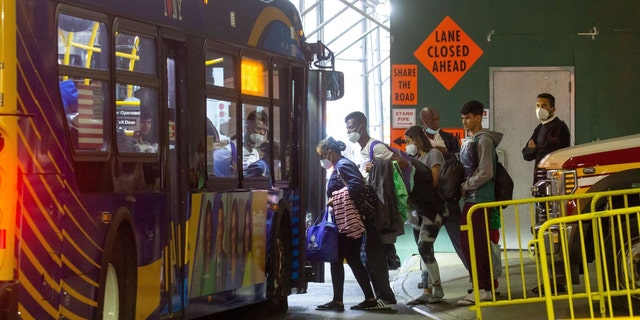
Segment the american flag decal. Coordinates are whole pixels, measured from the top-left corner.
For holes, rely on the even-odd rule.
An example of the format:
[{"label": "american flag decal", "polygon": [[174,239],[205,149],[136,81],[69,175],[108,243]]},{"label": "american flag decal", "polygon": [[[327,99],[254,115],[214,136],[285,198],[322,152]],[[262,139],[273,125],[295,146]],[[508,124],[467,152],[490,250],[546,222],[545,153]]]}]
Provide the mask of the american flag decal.
[{"label": "american flag decal", "polygon": [[103,145],[104,135],[101,94],[99,93],[101,88],[83,84],[77,84],[78,92],[78,148],[82,149],[97,150],[101,149]]}]

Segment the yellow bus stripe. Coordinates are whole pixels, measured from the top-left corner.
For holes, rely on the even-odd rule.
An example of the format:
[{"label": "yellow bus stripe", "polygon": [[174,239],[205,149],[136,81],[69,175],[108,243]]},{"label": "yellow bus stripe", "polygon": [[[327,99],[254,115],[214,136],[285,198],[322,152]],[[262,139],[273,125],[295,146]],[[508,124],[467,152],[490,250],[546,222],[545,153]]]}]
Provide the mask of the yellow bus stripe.
[{"label": "yellow bus stripe", "polygon": [[84,320],[87,318],[81,317],[71,312],[69,309],[65,308],[61,305],[60,306],[60,313],[61,319],[80,320]]},{"label": "yellow bus stripe", "polygon": [[[31,250],[26,243],[23,242],[21,245],[21,249],[29,260],[36,270],[41,270],[43,278],[47,283],[55,292],[59,292],[60,288],[59,283],[50,276],[48,272],[53,270],[49,270],[43,266],[35,255]],[[54,255],[50,254],[48,256],[58,258]],[[24,277],[20,279],[20,283],[24,281]],[[35,296],[33,292],[30,295]],[[51,259],[55,261],[57,259]]]},{"label": "yellow bus stripe", "polygon": [[[23,120],[27,120],[29,125],[32,129],[31,131],[35,134],[37,139],[41,141],[41,136],[39,132],[35,130],[35,126],[33,120],[28,117]],[[19,94],[17,97],[18,102],[18,106],[22,114],[28,114],[21,97]],[[17,69],[20,70],[20,68]],[[21,131],[18,132],[21,133]]]},{"label": "yellow bus stripe", "polygon": [[[66,231],[63,231],[63,237],[72,247],[76,249],[75,252],[80,254],[82,256],[90,263],[95,267],[99,269],[102,267],[97,263],[90,258],[77,244],[72,238]],[[96,287],[97,285],[98,284],[94,282],[89,279],[87,280],[93,285],[94,283]],[[77,270],[74,266],[73,270],[77,271],[76,275],[77,274],[81,274],[80,270]],[[63,262],[65,261],[63,258]]]},{"label": "yellow bus stripe", "polygon": [[[93,300],[90,299],[85,296],[77,291],[73,289],[74,288],[63,281],[62,282],[62,287],[63,291],[65,291],[70,294],[78,300],[92,307],[97,307],[98,305],[97,301]],[[97,288],[97,283],[96,286]]]},{"label": "yellow bus stripe", "polygon": [[[82,213],[83,213],[88,217],[89,217],[88,221],[91,221],[94,227],[97,227],[98,220],[96,219],[92,219],[89,213],[81,202],[78,198],[77,195],[69,185],[67,180],[65,180],[65,186],[68,191],[69,191],[69,195],[75,200],[78,206],[82,209]],[[101,247],[94,243],[96,247],[96,248],[101,249]],[[81,228],[83,229],[87,228],[85,227],[86,228]],[[87,238],[91,239],[90,237]]]},{"label": "yellow bus stripe", "polygon": [[[36,84],[43,88],[49,87],[44,82],[41,77],[39,73],[36,73],[37,81],[34,81],[34,79],[27,79],[22,71],[21,65],[18,65],[19,73],[23,79],[24,82],[27,86],[29,92],[35,102],[39,110],[41,115],[45,115],[49,113],[43,110],[39,102],[35,97],[31,88],[32,85]],[[27,58],[20,61],[24,61],[28,60],[31,68],[35,69],[31,55],[32,50],[29,50],[24,43],[23,38],[19,29],[18,28],[17,34],[17,38],[23,48]],[[51,124],[47,117],[43,116],[42,119],[47,125],[48,132],[53,132]],[[63,150],[60,143],[58,136],[52,136],[59,150]],[[54,103],[54,101],[51,97],[47,95],[47,100],[46,102],[50,105],[59,105],[59,102]],[[70,168],[72,166],[71,162],[66,153],[61,153]]]},{"label": "yellow bus stripe", "polygon": [[[47,252],[55,252],[51,247],[49,243],[45,240],[43,235],[41,234],[39,229],[37,229],[36,225],[27,210],[23,210],[23,214],[24,220],[31,228],[33,230],[34,234],[39,241],[43,246]],[[52,258],[56,263],[59,266],[61,266],[61,262],[57,256],[52,256]],[[21,245],[25,244],[24,243],[23,241]]]},{"label": "yellow bus stripe", "polygon": [[281,10],[271,7],[270,7],[263,10],[257,18],[248,40],[248,44],[255,47],[257,44],[261,35],[268,24],[273,21],[280,21],[284,23],[291,28],[293,24]]},{"label": "yellow bus stripe", "polygon": [[[22,141],[22,145],[21,147],[29,154],[29,158],[33,159],[34,160],[34,164],[36,167],[38,171],[42,172],[43,168],[40,166],[39,162],[35,161],[36,158],[31,146],[26,139],[27,138],[23,135],[22,131],[18,131],[18,135],[21,141]],[[23,172],[27,172],[25,171],[23,170]]]},{"label": "yellow bus stripe", "polygon": [[[35,202],[45,220],[47,221],[51,228],[58,236],[59,240],[63,240],[62,239],[61,233],[56,223],[52,220],[51,216],[48,212],[48,210],[44,207],[39,198],[35,196],[36,194],[32,186],[26,178],[24,181],[25,188],[26,187],[31,195],[32,195]],[[42,236],[38,231],[37,234],[40,240],[44,243],[47,243]],[[31,225],[34,230],[37,230],[35,223]]]},{"label": "yellow bus stripe", "polygon": [[25,320],[35,320],[35,317],[29,313],[28,314],[28,310],[20,303],[18,307],[18,310],[20,314],[20,319]]},{"label": "yellow bus stripe", "polygon": [[64,212],[78,229],[84,236],[86,240],[90,242],[95,248],[97,250],[101,252],[103,251],[103,247],[102,249],[89,235],[86,230],[87,228],[83,226],[81,226],[75,218],[73,214],[70,213],[69,209],[65,205],[64,210]]}]

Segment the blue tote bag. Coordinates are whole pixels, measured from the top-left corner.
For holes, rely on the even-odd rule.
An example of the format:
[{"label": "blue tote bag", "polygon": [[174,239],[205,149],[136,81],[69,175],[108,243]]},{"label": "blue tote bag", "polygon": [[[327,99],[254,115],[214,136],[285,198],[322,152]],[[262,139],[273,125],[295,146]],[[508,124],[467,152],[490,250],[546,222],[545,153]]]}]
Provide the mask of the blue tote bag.
[{"label": "blue tote bag", "polygon": [[306,257],[308,261],[337,262],[338,260],[338,228],[333,222],[329,221],[329,209],[327,206],[323,216],[319,216],[313,225],[310,226],[307,232],[306,245]]}]

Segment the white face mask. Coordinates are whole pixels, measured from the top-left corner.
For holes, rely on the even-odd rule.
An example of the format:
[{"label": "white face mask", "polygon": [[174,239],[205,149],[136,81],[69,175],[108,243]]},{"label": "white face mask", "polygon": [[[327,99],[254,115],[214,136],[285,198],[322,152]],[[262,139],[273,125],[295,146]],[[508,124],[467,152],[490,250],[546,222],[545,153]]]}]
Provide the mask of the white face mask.
[{"label": "white face mask", "polygon": [[537,107],[536,110],[536,114],[537,118],[541,121],[544,121],[548,119],[549,117],[549,113],[546,109],[539,107]]},{"label": "white face mask", "polygon": [[415,156],[418,152],[418,151],[417,147],[413,144],[407,144],[406,147],[406,152],[411,156]]},{"label": "white face mask", "polygon": [[259,147],[265,142],[265,136],[261,134],[254,133],[250,135],[250,139],[253,143],[254,141],[254,147],[258,148]]},{"label": "white face mask", "polygon": [[330,160],[326,159],[321,159],[320,161],[323,168],[327,170],[331,168],[333,165],[333,164]]},{"label": "white face mask", "polygon": [[361,136],[359,132],[352,132],[348,134],[348,138],[352,143],[356,143],[360,140]]}]

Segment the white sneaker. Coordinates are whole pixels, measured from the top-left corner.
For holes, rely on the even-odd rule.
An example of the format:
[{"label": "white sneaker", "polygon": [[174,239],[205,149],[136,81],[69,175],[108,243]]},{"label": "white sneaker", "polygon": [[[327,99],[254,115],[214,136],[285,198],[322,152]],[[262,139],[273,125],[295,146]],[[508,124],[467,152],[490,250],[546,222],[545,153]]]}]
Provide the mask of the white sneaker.
[{"label": "white sneaker", "polygon": [[[476,303],[475,301],[475,297],[473,293],[470,293],[463,298],[457,301],[458,306],[459,305],[472,305]],[[492,300],[492,296],[490,292],[483,289],[479,289],[479,295],[480,301],[490,301]]]},{"label": "white sneaker", "polygon": [[443,301],[444,299],[444,294],[443,289],[440,285],[440,287],[433,286],[432,289],[432,294],[430,298],[427,302],[429,304],[438,303]]}]

